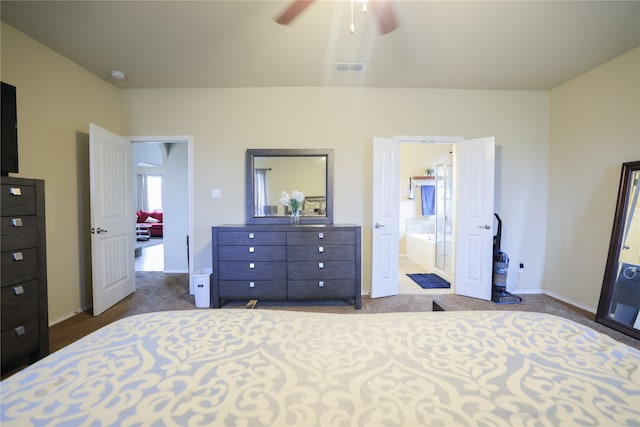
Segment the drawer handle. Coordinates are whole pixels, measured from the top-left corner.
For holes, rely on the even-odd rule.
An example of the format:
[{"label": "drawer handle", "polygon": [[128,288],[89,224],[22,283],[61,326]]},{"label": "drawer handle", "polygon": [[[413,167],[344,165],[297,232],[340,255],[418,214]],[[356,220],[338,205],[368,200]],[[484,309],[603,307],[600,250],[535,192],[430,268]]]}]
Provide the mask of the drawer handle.
[{"label": "drawer handle", "polygon": [[321,269],[325,268],[324,267],[324,263],[323,262],[319,262],[318,264],[318,268]]},{"label": "drawer handle", "polygon": [[250,263],[249,266],[250,269],[254,269],[255,268],[255,264],[254,263]]},{"label": "drawer handle", "polygon": [[319,246],[318,249],[319,253],[323,253],[324,252],[324,248],[323,246]]},{"label": "drawer handle", "polygon": [[14,294],[14,295],[18,296],[24,294],[24,290],[23,286],[17,286],[13,288]]},{"label": "drawer handle", "polygon": [[23,222],[21,218],[13,218],[11,221],[11,225],[14,227],[21,227],[23,226]]},{"label": "drawer handle", "polygon": [[21,252],[15,252],[12,254],[14,261],[22,261],[24,258],[23,253]]},{"label": "drawer handle", "polygon": [[249,253],[253,253],[255,252],[255,248],[253,247],[249,247]]},{"label": "drawer handle", "polygon": [[19,326],[14,329],[16,336],[23,336],[26,332],[26,328],[25,330],[24,326]]},{"label": "drawer handle", "polygon": [[319,281],[318,286],[322,288],[323,286],[324,288],[324,283],[325,285],[324,281]]},{"label": "drawer handle", "polygon": [[248,236],[249,239],[254,239],[255,235],[254,237],[254,233],[249,233]]},{"label": "drawer handle", "polygon": [[249,285],[250,288],[254,288],[255,286],[255,282],[250,282]]},{"label": "drawer handle", "polygon": [[17,187],[12,187],[9,189],[9,193],[13,196],[20,196],[22,195],[21,190],[21,188]]},{"label": "drawer handle", "polygon": [[324,237],[324,233],[323,232],[319,232],[318,234],[318,238],[321,239],[325,238]]}]

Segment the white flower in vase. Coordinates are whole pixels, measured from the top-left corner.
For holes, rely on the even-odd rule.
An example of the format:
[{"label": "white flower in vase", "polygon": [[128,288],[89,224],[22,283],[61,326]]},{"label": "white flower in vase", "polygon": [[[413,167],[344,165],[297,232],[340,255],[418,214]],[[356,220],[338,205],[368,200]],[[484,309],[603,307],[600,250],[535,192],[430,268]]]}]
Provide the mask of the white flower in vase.
[{"label": "white flower in vase", "polygon": [[297,190],[293,190],[290,196],[286,191],[282,191],[281,194],[280,200],[282,204],[289,207],[291,211],[292,215],[292,222],[298,223],[299,219],[299,214],[303,204],[305,197],[303,193]]}]

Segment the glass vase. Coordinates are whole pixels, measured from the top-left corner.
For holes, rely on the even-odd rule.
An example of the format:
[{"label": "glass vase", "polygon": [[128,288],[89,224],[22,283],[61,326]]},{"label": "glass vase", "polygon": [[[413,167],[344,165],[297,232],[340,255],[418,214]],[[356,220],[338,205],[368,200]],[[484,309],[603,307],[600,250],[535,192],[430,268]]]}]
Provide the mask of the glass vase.
[{"label": "glass vase", "polygon": [[290,223],[293,225],[299,225],[300,223],[300,212],[298,211],[294,211],[296,212],[292,212],[290,218]]}]

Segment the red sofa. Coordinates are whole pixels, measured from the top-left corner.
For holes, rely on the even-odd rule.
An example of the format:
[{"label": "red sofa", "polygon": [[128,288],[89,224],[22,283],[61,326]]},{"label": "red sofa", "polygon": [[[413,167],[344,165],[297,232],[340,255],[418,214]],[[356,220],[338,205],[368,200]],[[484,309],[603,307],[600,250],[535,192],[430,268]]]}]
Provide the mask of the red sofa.
[{"label": "red sofa", "polygon": [[150,225],[150,233],[151,237],[163,237],[163,213],[160,211],[145,211],[141,210],[136,212],[137,222],[140,223],[146,223]]}]

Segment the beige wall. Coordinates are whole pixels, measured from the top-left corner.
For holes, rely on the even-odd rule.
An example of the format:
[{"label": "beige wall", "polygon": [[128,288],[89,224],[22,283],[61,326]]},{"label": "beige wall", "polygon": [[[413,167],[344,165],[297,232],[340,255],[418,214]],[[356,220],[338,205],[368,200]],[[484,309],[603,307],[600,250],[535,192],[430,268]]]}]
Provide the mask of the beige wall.
[{"label": "beige wall", "polygon": [[[86,142],[89,121],[125,135],[194,135],[194,194],[196,270],[210,266],[210,226],[244,221],[244,153],[247,148],[335,148],[335,222],[363,225],[364,289],[370,289],[371,143],[373,136],[412,135],[458,135],[466,137],[496,136],[496,210],[504,220],[502,248],[511,256],[510,278],[518,277],[518,291],[543,291],[592,310],[597,306],[610,234],[621,162],[640,159],[640,48],[548,92],[419,89],[291,88],[145,90],[119,90],[2,22],[1,79],[18,87],[18,103],[21,176],[46,180],[49,301],[49,319],[57,319],[81,308],[88,301],[84,291],[88,277]],[[210,188],[222,188],[222,200],[210,199]],[[524,261],[525,269],[519,276],[512,267]]]},{"label": "beige wall", "polygon": [[[495,136],[497,147],[496,210],[504,219],[503,248],[516,261],[525,261],[526,269],[520,278],[519,290],[542,291],[542,282],[546,220],[549,96],[546,92],[347,88],[290,88],[142,90],[123,90],[123,132],[127,135],[193,135],[193,153],[195,269],[211,266],[210,226],[244,222],[244,167],[245,149],[253,148],[333,148],[335,161],[335,223],[357,223],[363,226],[363,289],[370,289],[371,182],[372,140],[374,136],[413,135],[460,135],[466,137]],[[212,200],[209,193],[212,188],[222,188],[222,199]]]},{"label": "beige wall", "polygon": [[621,166],[622,162],[640,160],[640,47],[607,63],[551,91],[551,143],[549,155],[549,204],[544,287],[547,293],[595,312],[598,303],[611,233]]},{"label": "beige wall", "polygon": [[117,132],[120,130],[120,98],[118,89],[2,22],[1,33],[1,80],[17,87],[19,154],[19,177],[44,179],[46,194],[46,218],[49,319],[54,320],[78,310],[89,301],[84,286],[90,282],[86,265],[90,255],[88,241],[89,224],[82,221],[87,216],[86,205],[87,182],[81,167],[87,164],[88,123],[93,122]]}]

